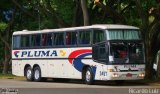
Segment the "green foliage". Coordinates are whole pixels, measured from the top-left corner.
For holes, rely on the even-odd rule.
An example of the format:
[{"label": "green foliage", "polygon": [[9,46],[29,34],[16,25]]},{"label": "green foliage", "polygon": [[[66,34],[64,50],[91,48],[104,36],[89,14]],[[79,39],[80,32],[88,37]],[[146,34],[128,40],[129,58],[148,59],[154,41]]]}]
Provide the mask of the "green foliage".
[{"label": "green foliage", "polygon": [[56,27],[57,27],[56,23],[53,22],[48,19],[44,19],[40,25],[42,29],[52,29]]},{"label": "green foliage", "polygon": [[54,5],[56,12],[66,23],[71,24],[72,22],[73,14],[74,10],[74,6],[75,6],[73,1],[71,0],[54,0],[52,4]]},{"label": "green foliage", "polygon": [[0,9],[3,9],[4,10],[12,8],[14,6],[12,2],[12,0],[1,0],[0,3]]},{"label": "green foliage", "polygon": [[8,77],[6,78],[10,77],[8,78],[12,77],[16,77],[14,75],[10,74],[4,74],[0,73],[0,78],[5,78]]},{"label": "green foliage", "polygon": [[4,31],[7,27],[8,25],[6,23],[2,22],[0,22],[0,31]]},{"label": "green foliage", "polygon": [[153,16],[149,16],[149,23],[152,23],[155,19],[155,17]]}]

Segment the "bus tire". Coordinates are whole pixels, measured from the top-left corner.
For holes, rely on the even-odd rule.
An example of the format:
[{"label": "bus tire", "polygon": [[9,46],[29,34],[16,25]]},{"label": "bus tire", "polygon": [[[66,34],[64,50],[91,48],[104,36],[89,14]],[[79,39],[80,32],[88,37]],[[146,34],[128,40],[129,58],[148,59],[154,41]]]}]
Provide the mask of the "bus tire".
[{"label": "bus tire", "polygon": [[25,71],[25,76],[28,82],[29,81],[33,81],[33,71],[31,67],[30,66],[26,68]]},{"label": "bus tire", "polygon": [[93,84],[94,80],[93,79],[93,73],[91,68],[89,67],[88,67],[85,72],[85,78],[84,76],[85,82],[85,83],[89,85]]},{"label": "bus tire", "polygon": [[38,67],[35,67],[33,73],[34,71],[33,75],[34,81],[38,82],[41,81],[42,77],[41,76],[41,71],[40,67],[36,66]]}]

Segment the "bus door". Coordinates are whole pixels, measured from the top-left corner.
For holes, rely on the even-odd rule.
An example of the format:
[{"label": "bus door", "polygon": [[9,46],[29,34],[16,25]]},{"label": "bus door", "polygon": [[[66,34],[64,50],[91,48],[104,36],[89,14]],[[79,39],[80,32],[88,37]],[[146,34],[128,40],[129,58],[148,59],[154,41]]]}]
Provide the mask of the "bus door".
[{"label": "bus door", "polygon": [[106,42],[102,42],[104,43],[100,43],[93,45],[93,48],[92,53],[94,61],[97,63],[97,72],[100,72],[98,73],[97,73],[99,77],[99,79],[103,80],[102,79],[104,80],[107,79],[107,75],[108,65],[107,67],[108,59],[108,45],[106,45]]}]

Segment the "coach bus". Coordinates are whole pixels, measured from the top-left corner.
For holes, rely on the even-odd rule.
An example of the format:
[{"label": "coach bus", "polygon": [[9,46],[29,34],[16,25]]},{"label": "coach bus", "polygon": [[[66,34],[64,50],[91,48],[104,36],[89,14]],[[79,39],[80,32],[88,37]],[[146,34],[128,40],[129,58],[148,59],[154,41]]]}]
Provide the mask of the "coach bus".
[{"label": "coach bus", "polygon": [[12,49],[12,73],[17,76],[25,76],[28,81],[40,81],[44,78],[49,78],[78,79],[82,79],[87,84],[92,84],[96,80],[100,80],[107,81],[112,80],[116,81],[135,80],[139,80],[144,78],[145,74],[145,63],[144,50],[144,46],[139,29],[137,27],[125,25],[117,25],[109,24],[107,25],[96,25],[77,27],[66,28],[56,29],[48,29],[33,31],[24,30],[22,31],[18,31],[13,33]]}]

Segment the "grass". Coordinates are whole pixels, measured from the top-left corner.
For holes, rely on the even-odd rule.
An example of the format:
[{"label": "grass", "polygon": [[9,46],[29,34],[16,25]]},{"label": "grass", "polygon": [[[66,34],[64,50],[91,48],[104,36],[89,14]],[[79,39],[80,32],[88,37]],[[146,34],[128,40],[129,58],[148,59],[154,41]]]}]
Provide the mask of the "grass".
[{"label": "grass", "polygon": [[0,79],[15,79],[24,80],[26,78],[22,77],[20,77],[10,74],[12,73],[4,74],[0,73]]}]

